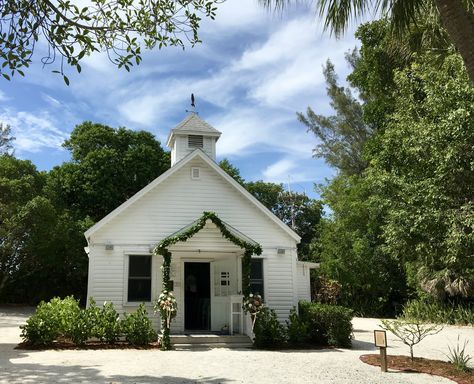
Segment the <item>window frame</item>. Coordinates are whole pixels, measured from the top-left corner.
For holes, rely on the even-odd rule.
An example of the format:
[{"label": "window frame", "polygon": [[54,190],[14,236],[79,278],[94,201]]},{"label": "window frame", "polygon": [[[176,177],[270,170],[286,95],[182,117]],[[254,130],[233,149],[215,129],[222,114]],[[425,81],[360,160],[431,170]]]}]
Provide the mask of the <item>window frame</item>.
[{"label": "window frame", "polygon": [[[152,301],[153,283],[154,285],[153,273],[154,259],[151,254],[141,253],[135,253],[131,254],[126,254],[126,270],[124,275],[125,279],[124,301],[126,305],[135,305],[138,303],[151,303]],[[130,264],[133,257],[150,257],[150,268],[149,277],[135,276],[131,279],[140,280],[150,280],[150,285],[149,300],[129,300],[130,294],[129,296],[130,276]]]},{"label": "window frame", "polygon": [[[265,263],[264,262],[264,258],[251,258],[251,263],[255,262],[259,262],[261,265],[261,273],[262,277],[257,279],[258,278],[252,278],[252,268],[251,266],[250,273],[250,277],[249,282],[251,286],[253,282],[254,283],[261,284],[262,290],[264,292],[258,292],[258,293],[262,298],[262,299],[265,303],[265,293],[266,289],[265,284],[265,276],[264,267]],[[257,292],[256,292],[252,292],[250,293],[257,294]]]}]

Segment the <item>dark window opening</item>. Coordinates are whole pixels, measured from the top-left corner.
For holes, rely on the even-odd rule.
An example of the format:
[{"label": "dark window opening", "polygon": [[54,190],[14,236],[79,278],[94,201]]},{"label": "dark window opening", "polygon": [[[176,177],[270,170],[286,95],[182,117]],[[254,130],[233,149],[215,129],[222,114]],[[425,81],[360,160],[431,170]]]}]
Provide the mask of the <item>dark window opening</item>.
[{"label": "dark window opening", "polygon": [[250,287],[251,293],[261,295],[262,299],[264,299],[264,287],[263,264],[263,259],[253,259],[251,260],[250,283]]},{"label": "dark window opening", "polygon": [[151,301],[151,256],[147,255],[139,256],[132,255],[134,256],[129,256],[129,265],[128,288],[128,302],[147,302]]}]

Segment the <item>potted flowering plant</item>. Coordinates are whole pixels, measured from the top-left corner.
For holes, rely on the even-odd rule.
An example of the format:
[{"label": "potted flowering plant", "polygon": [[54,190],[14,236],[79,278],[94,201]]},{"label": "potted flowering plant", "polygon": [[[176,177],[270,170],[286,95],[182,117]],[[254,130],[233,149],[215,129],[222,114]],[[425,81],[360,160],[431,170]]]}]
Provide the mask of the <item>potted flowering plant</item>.
[{"label": "potted flowering plant", "polygon": [[160,336],[161,345],[163,350],[167,350],[171,348],[169,335],[170,331],[171,320],[176,316],[177,312],[177,302],[172,292],[165,290],[164,289],[158,298],[154,303],[154,307],[153,308],[155,313],[159,313],[162,325],[162,332]]},{"label": "potted flowering plant", "polygon": [[258,314],[263,310],[264,306],[262,298],[259,294],[255,294],[255,295],[251,293],[251,294],[244,299],[243,307],[245,312],[249,313],[251,315],[252,323],[252,331],[253,331],[257,317]]}]

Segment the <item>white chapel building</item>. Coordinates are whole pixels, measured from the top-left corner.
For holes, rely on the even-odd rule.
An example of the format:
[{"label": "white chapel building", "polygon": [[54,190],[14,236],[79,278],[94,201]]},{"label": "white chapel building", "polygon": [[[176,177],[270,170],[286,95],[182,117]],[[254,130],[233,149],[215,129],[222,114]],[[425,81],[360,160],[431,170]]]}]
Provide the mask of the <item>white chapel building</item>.
[{"label": "white chapel building", "polygon": [[[167,143],[171,151],[171,168],[106,216],[85,232],[89,262],[87,295],[97,302],[112,301],[119,313],[133,311],[143,301],[158,330],[158,315],[153,315],[152,302],[161,293],[162,257],[153,254],[154,247],[165,238],[183,232],[206,212],[214,212],[233,235],[249,243],[259,244],[262,249],[261,255],[252,257],[250,284],[252,292],[261,294],[266,305],[275,310],[281,322],[287,320],[291,309],[297,306],[299,300],[310,300],[310,270],[317,264],[298,261],[297,248],[300,237],[216,164],[216,146],[221,133],[192,112],[170,132]],[[186,241],[177,243],[169,247],[172,254],[171,269],[172,288],[178,302],[178,312],[170,330],[175,334],[182,334],[188,331],[215,332],[227,329],[232,333],[251,333],[248,324],[242,312],[242,264],[243,250],[222,236],[220,229],[209,220],[204,228]]]}]

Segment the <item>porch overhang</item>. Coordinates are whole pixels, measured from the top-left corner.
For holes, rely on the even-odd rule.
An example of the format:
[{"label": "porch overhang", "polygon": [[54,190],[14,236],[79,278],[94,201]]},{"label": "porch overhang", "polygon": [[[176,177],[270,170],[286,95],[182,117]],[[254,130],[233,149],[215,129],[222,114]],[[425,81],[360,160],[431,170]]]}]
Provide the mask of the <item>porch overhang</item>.
[{"label": "porch overhang", "polygon": [[[222,220],[220,221],[227,231],[231,233],[234,237],[239,239],[243,242],[249,244],[253,246],[258,246],[259,244],[255,241],[246,235],[241,232],[237,229],[226,222]],[[200,219],[198,219],[183,227],[177,231],[167,237],[176,237],[186,233],[192,228],[196,226],[199,223]],[[206,224],[213,220],[207,219]]]}]

